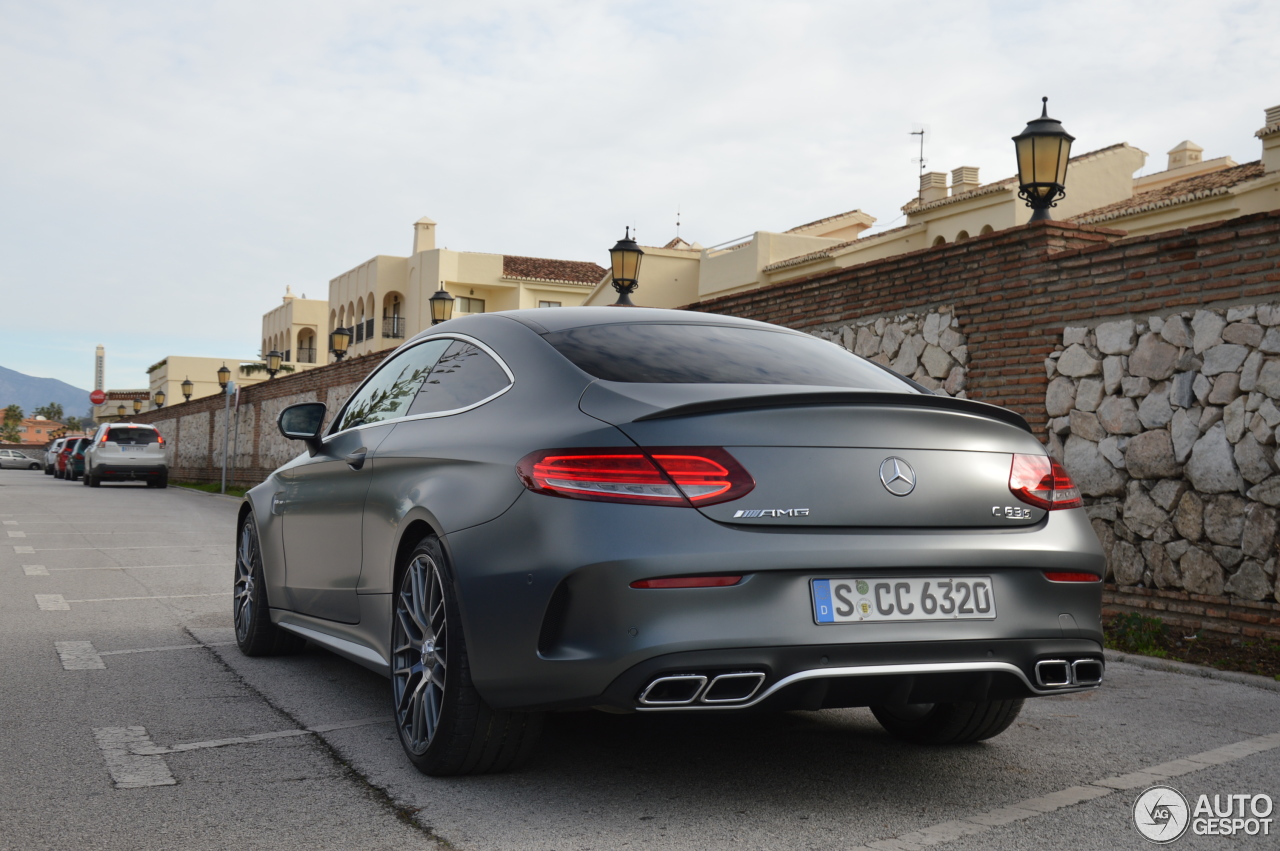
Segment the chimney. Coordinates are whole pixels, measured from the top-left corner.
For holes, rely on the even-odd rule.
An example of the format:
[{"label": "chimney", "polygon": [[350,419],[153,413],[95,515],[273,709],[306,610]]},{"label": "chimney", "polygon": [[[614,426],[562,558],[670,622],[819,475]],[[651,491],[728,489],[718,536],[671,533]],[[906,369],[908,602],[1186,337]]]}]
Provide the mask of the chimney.
[{"label": "chimney", "polygon": [[414,224],[413,254],[434,250],[436,246],[435,229],[437,224],[429,218],[423,217]]},{"label": "chimney", "polygon": [[945,199],[947,195],[947,175],[942,172],[928,172],[920,176],[920,202],[925,203]]},{"label": "chimney", "polygon": [[1202,161],[1203,148],[1189,140],[1185,140],[1168,151],[1168,171],[1197,164]]},{"label": "chimney", "polygon": [[283,303],[287,304],[296,298],[291,291],[291,285],[287,285],[285,294],[282,298]]},{"label": "chimney", "polygon": [[1265,173],[1280,171],[1280,106],[1274,106],[1265,110],[1266,118],[1266,125],[1254,135],[1262,140],[1262,161]]},{"label": "chimney", "polygon": [[951,171],[952,180],[951,193],[953,195],[979,188],[979,169],[975,167],[962,166]]}]

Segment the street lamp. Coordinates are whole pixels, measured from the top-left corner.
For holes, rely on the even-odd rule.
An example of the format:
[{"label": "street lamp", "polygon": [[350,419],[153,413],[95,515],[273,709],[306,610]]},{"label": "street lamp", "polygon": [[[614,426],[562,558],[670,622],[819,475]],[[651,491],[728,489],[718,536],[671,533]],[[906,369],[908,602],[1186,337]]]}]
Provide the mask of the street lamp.
[{"label": "street lamp", "polygon": [[120,404],[117,409],[118,418],[123,419],[126,415],[127,411],[124,404]]},{"label": "street lamp", "polygon": [[163,390],[157,390],[154,396],[154,402],[157,409],[163,408],[166,400],[166,395]]},{"label": "street lamp", "polygon": [[455,298],[442,287],[429,298],[429,302],[433,326],[449,320],[452,314]]},{"label": "street lamp", "polygon": [[612,268],[612,286],[620,294],[614,306],[634,306],[629,295],[638,288],[638,273],[644,252],[630,236],[628,225],[624,238],[618,241],[610,251]]},{"label": "street lamp", "polygon": [[346,327],[338,327],[330,335],[330,351],[334,354],[337,361],[340,362],[346,354],[352,334]]},{"label": "street lamp", "polygon": [[278,350],[271,350],[266,357],[266,364],[269,380],[274,378],[280,369],[283,356]]},{"label": "street lamp", "polygon": [[225,392],[230,379],[231,372],[224,363],[221,368],[217,372],[217,376],[218,382],[222,390]]},{"label": "street lamp", "polygon": [[132,404],[135,416],[141,412],[143,404],[142,400],[135,398]]},{"label": "street lamp", "polygon": [[1030,221],[1052,220],[1049,211],[1065,194],[1065,181],[1073,136],[1067,133],[1061,123],[1047,115],[1047,97],[1043,97],[1042,116],[1029,122],[1021,134],[1014,137],[1019,177],[1019,195],[1033,211]]},{"label": "street lamp", "polygon": [[187,376],[181,384],[181,391],[184,396],[184,401],[189,402],[194,389],[194,385]]}]

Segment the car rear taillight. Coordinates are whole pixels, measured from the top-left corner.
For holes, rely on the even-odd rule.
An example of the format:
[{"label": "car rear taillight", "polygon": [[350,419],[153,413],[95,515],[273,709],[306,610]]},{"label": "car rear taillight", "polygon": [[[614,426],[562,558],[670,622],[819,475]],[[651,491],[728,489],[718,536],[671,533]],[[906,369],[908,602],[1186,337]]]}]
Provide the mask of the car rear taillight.
[{"label": "car rear taillight", "polygon": [[155,442],[159,445],[163,445],[165,441],[162,435],[157,432],[156,435],[156,440]]},{"label": "car rear taillight", "polygon": [[739,498],[754,487],[755,481],[727,451],[716,447],[679,447],[648,451],[635,448],[544,450],[530,453],[517,464],[517,473],[526,487],[535,492],[574,499],[678,506],[709,505]]},{"label": "car rear taillight", "polygon": [[78,452],[74,455],[74,460],[82,460],[84,459],[84,455]]},{"label": "car rear taillight", "polygon": [[630,583],[630,588],[641,589],[692,588],[727,587],[738,584],[742,579],[742,575],[720,575],[716,576],[690,576],[672,577],[638,580]]},{"label": "car rear taillight", "polygon": [[1101,577],[1095,574],[1084,572],[1075,572],[1045,571],[1044,574],[1048,580],[1056,582],[1097,582],[1101,580]]},{"label": "car rear taillight", "polygon": [[1015,454],[1012,461],[1009,482],[1009,487],[1014,496],[1024,502],[1049,511],[1081,507],[1083,503],[1081,493],[1060,463],[1046,456]]}]

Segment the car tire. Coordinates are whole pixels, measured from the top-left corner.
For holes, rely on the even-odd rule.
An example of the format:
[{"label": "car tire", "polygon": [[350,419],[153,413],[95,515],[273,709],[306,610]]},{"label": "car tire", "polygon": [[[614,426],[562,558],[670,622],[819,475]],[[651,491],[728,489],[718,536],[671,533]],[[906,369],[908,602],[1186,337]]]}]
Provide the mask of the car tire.
[{"label": "car tire", "polygon": [[482,701],[471,680],[465,639],[461,627],[457,598],[442,549],[437,539],[426,538],[409,555],[394,600],[392,632],[392,702],[399,738],[411,763],[426,775],[441,776],[494,773],[515,768],[530,756],[541,730],[543,714],[495,710]]},{"label": "car tire", "polygon": [[28,469],[32,470],[36,470],[40,469],[40,465],[37,463],[33,463],[29,465]]},{"label": "car tire", "polygon": [[82,481],[82,485],[87,487],[91,485],[91,476],[86,472],[83,477]]},{"label": "car tire", "polygon": [[285,631],[271,622],[263,572],[261,550],[256,525],[251,514],[246,514],[240,524],[237,540],[233,592],[233,620],[237,644],[245,656],[283,655],[299,651],[305,643],[305,639]]},{"label": "car tire", "polygon": [[991,738],[1001,733],[1011,725],[1020,713],[1023,703],[1022,699],[890,706],[884,705],[870,707],[876,719],[893,737],[919,744],[937,745],[971,743]]},{"label": "car tire", "polygon": [[53,475],[54,473],[53,469],[49,466],[45,464],[44,471],[44,475]]}]

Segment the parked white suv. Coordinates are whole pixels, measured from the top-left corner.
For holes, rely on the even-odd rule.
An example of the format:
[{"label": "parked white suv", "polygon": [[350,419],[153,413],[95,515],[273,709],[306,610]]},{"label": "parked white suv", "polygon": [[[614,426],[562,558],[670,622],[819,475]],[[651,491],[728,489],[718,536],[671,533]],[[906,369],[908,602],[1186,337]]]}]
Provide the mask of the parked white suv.
[{"label": "parked white suv", "polygon": [[57,457],[65,441],[65,438],[57,438],[46,449],[44,461],[44,473],[47,475],[54,475],[56,471]]},{"label": "parked white suv", "polygon": [[167,487],[167,465],[164,439],[155,427],[146,424],[116,423],[101,425],[94,436],[91,446],[85,449],[85,484],[96,488],[103,481],[133,480],[146,482],[149,487]]}]

